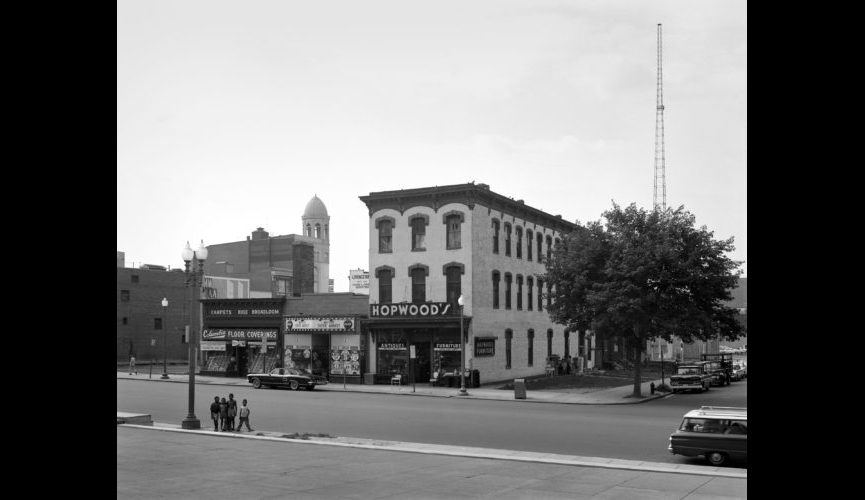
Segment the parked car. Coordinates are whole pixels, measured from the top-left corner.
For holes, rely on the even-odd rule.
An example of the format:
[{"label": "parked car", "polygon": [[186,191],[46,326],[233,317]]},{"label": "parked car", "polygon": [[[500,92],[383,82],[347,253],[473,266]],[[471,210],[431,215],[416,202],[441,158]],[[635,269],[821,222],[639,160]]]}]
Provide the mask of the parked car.
[{"label": "parked car", "polygon": [[679,365],[677,368],[677,373],[670,377],[670,384],[673,394],[685,390],[697,390],[701,392],[708,390],[712,382],[713,377],[707,366],[709,362],[704,361],[696,362]]},{"label": "parked car", "polygon": [[274,387],[285,386],[292,390],[297,390],[301,388],[308,390],[313,390],[316,385],[327,385],[327,379],[321,376],[311,374],[305,370],[294,368],[275,368],[269,373],[253,373],[247,375],[248,381],[257,389],[263,387]]},{"label": "parked car", "polygon": [[671,453],[692,457],[702,456],[712,465],[719,466],[729,461],[747,461],[747,408],[737,407],[723,407],[703,406],[699,409],[688,412],[677,430],[670,435],[668,449]]},{"label": "parked car", "polygon": [[746,368],[737,364],[733,366],[733,370],[732,379],[737,381],[746,378]]}]

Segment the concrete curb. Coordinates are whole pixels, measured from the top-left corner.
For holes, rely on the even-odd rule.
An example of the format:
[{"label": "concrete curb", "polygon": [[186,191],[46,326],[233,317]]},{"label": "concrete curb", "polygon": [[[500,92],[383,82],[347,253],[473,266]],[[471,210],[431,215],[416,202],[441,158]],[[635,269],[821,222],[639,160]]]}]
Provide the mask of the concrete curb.
[{"label": "concrete curb", "polygon": [[301,439],[281,437],[279,433],[256,431],[256,435],[217,432],[208,430],[188,430],[174,424],[154,423],[152,425],[118,424],[118,426],[167,432],[178,432],[227,438],[252,439],[279,442],[358,448],[388,451],[515,461],[614,469],[694,475],[740,479],[747,479],[747,470],[689,465],[577,456],[507,450],[376,440],[357,438],[317,438]]},{"label": "concrete curb", "polygon": [[[474,399],[496,401],[515,401],[535,403],[544,403],[580,405],[611,405],[638,404],[672,395],[672,393],[648,395],[639,399],[622,397],[634,400],[617,401],[611,400],[602,401],[596,400],[582,401],[551,399],[555,397],[580,398],[578,396],[552,391],[535,391],[535,393],[549,395],[549,398],[542,398],[538,399],[528,395],[526,399],[516,399],[512,397],[505,397],[506,391],[502,391],[502,397],[490,397],[474,395],[470,392],[466,397],[448,393],[408,392],[395,392],[388,390],[379,390],[359,389],[349,384],[345,389],[331,388],[327,386],[323,386],[316,389],[317,391],[338,392],[367,393],[398,396],[440,397],[462,399]],[[196,379],[196,384],[244,387],[252,388],[247,381],[228,380],[222,381],[202,380]],[[188,379],[144,379],[136,377],[126,376],[118,372],[117,379],[150,382],[167,382],[188,384]],[[590,395],[587,399],[594,399]]]}]

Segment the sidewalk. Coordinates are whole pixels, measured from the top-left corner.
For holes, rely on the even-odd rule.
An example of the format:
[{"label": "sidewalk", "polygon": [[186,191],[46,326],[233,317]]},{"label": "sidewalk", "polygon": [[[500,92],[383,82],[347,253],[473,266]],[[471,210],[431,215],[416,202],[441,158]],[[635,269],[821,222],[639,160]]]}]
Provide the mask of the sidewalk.
[{"label": "sidewalk", "polygon": [[[443,387],[432,387],[427,384],[416,384],[414,388],[410,385],[395,386],[383,385],[348,384],[344,386],[338,379],[325,385],[316,387],[314,391],[360,392],[410,396],[443,397],[459,397],[473,399],[501,400],[569,404],[634,404],[664,397],[664,393],[650,394],[650,381],[642,383],[641,390],[642,398],[632,398],[633,384],[598,390],[578,389],[566,391],[526,391],[526,399],[515,399],[514,390],[501,390],[489,387],[467,388],[468,396],[458,396],[459,388]],[[155,382],[188,384],[188,374],[169,374],[169,380],[160,379],[161,373],[155,374],[150,379],[149,372],[130,375],[126,372],[117,371],[117,379],[139,380]],[[195,375],[195,384],[252,387],[245,377],[235,378],[202,376]],[[661,384],[659,379],[654,381],[656,387]]]}]

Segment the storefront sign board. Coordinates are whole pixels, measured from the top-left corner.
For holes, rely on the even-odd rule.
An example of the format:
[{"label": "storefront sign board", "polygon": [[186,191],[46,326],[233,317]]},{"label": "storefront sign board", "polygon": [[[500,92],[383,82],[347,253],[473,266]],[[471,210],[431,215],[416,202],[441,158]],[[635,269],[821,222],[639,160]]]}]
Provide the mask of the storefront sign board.
[{"label": "storefront sign board", "polygon": [[461,345],[458,343],[448,343],[436,342],[434,345],[434,351],[454,351],[458,352],[461,351]]},{"label": "storefront sign board", "polygon": [[218,342],[216,341],[200,341],[200,351],[226,351],[226,343],[223,341]]},{"label": "storefront sign board", "polygon": [[202,340],[260,340],[265,336],[269,339],[276,341],[278,332],[277,328],[269,329],[235,329],[222,328],[218,329],[204,329],[202,332]]},{"label": "storefront sign board", "polygon": [[295,316],[288,316],[284,318],[285,332],[308,331],[337,331],[341,332],[354,330],[354,318],[344,317],[317,317]]},{"label": "storefront sign board", "polygon": [[444,302],[425,302],[423,303],[403,303],[395,304],[391,303],[375,304],[370,304],[370,318],[395,317],[433,317],[448,316],[456,314],[455,310],[450,303]]}]

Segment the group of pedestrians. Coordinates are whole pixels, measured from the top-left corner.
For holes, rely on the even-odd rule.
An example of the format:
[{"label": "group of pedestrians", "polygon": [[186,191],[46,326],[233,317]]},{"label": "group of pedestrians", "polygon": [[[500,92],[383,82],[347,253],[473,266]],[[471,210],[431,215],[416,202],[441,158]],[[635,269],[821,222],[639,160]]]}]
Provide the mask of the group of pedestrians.
[{"label": "group of pedestrians", "polygon": [[[210,406],[211,416],[214,427],[214,431],[230,432],[241,432],[244,424],[249,432],[255,431],[250,427],[249,420],[250,410],[246,399],[242,399],[242,404],[238,407],[237,402],[234,398],[234,394],[230,393],[227,400],[218,396],[214,397],[214,401]],[[235,418],[239,417],[239,423],[235,426]]]}]

